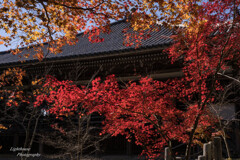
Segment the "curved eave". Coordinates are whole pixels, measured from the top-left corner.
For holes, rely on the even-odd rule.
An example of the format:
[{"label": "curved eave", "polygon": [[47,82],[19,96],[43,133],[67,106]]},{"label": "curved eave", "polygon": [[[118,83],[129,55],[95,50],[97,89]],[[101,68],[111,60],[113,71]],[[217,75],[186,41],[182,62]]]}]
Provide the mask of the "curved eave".
[{"label": "curved eave", "polygon": [[68,56],[54,57],[46,58],[42,61],[40,61],[36,59],[32,60],[28,60],[24,62],[18,61],[20,62],[15,62],[0,64],[0,68],[4,68],[17,67],[32,65],[41,64],[51,63],[62,62],[81,61],[88,60],[92,60],[102,58],[110,58],[114,57],[131,55],[136,54],[142,54],[148,52],[152,52],[154,51],[166,49],[166,47],[170,46],[172,43],[164,43],[160,45],[155,45],[143,47],[140,47],[136,49],[132,48],[120,50],[114,50],[106,52],[100,52],[87,54],[79,55],[72,55]]}]

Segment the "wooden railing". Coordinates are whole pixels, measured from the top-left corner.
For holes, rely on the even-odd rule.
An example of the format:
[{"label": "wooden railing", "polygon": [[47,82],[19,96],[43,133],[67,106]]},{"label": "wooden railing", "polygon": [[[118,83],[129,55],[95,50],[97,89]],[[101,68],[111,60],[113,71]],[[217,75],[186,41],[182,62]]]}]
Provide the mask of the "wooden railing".
[{"label": "wooden railing", "polygon": [[[206,143],[203,145],[203,155],[199,155],[198,158],[198,160],[222,160],[222,149],[221,138],[219,137],[215,137],[214,136],[213,141]],[[171,155],[169,147],[166,147],[165,150],[164,156],[164,160],[173,160],[172,156]],[[180,160],[184,159],[184,157],[176,157],[176,160]]]}]

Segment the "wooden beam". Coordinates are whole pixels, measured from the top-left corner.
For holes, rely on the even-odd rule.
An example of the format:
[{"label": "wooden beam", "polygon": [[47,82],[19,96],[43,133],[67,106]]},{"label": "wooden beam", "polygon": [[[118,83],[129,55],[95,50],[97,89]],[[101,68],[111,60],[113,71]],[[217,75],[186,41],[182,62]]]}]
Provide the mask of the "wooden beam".
[{"label": "wooden beam", "polygon": [[95,55],[89,54],[91,55],[81,55],[73,57],[66,57],[54,59],[54,58],[46,60],[45,58],[43,61],[42,61],[28,62],[24,63],[20,63],[20,61],[15,63],[3,65],[0,66],[0,69],[2,69],[16,67],[23,67],[39,65],[44,65],[53,63],[66,62],[71,63],[75,61],[86,61],[99,59],[106,58],[111,58],[115,57],[132,55],[137,54],[137,55],[149,53],[154,52],[158,52],[156,51],[163,52],[161,51],[167,47],[160,46],[160,47],[153,48],[139,49],[128,51],[121,51],[105,53],[100,53]]},{"label": "wooden beam", "polygon": [[[181,71],[174,71],[176,72],[161,73],[155,74],[151,74],[147,76],[154,79],[154,80],[158,80],[170,78],[182,77],[183,76],[183,72]],[[117,77],[117,80],[120,81],[126,82],[132,80],[132,81],[137,80],[138,80],[142,77],[138,76],[129,76],[127,77]],[[82,80],[80,81],[74,81],[75,84],[80,84],[84,85],[89,83],[89,80]]]}]

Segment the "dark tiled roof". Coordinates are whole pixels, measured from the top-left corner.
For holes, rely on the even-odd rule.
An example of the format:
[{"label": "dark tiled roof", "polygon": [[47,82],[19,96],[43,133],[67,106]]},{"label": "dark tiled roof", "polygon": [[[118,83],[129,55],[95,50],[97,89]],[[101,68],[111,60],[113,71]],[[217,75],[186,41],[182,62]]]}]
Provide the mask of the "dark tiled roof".
[{"label": "dark tiled roof", "polygon": [[[80,56],[89,56],[103,54],[110,54],[116,52],[124,52],[126,51],[135,49],[135,46],[128,47],[123,45],[124,36],[123,29],[129,26],[130,25],[123,20],[122,21],[116,22],[111,25],[111,31],[113,31],[109,34],[105,34],[101,33],[99,37],[104,38],[104,41],[99,43],[93,43],[89,42],[87,36],[83,34],[79,34],[78,37],[78,41],[76,45],[65,45],[62,49],[62,53],[56,55],[52,54],[48,54],[46,57],[46,60],[53,59],[59,59],[63,58],[66,59],[71,57]],[[161,30],[152,32],[150,38],[142,41],[142,45],[138,49],[148,48],[166,45],[171,43],[171,39],[167,38],[173,33],[170,30],[165,28],[166,27],[161,27]],[[1,53],[0,54],[0,65],[7,65],[20,62],[20,60],[33,61],[34,61],[34,59],[31,55],[29,58],[19,58],[19,56],[13,55],[8,52],[3,52]],[[32,53],[32,55],[34,51],[28,50],[29,51],[24,51],[19,55],[21,55],[28,53]],[[48,46],[44,47],[44,53],[47,53],[47,47]]]}]

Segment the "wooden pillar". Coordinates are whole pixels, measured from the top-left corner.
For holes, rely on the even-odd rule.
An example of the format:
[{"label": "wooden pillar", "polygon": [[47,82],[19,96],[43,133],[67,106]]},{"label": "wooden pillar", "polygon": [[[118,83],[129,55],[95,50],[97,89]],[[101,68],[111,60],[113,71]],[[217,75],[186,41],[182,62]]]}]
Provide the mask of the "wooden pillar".
[{"label": "wooden pillar", "polygon": [[[236,121],[234,127],[234,132],[235,142],[237,154],[238,152],[240,157],[240,122],[238,121]],[[236,105],[235,103],[235,111],[236,115],[235,117],[236,119],[240,119],[240,103],[239,101]]]},{"label": "wooden pillar", "polygon": [[239,153],[238,157],[239,155],[240,157],[240,129],[236,127],[239,127],[237,124],[234,129],[235,138],[236,142],[235,140],[236,148],[237,153]]},{"label": "wooden pillar", "polygon": [[206,157],[201,155],[202,156],[198,156],[198,160],[206,160]]},{"label": "wooden pillar", "polygon": [[16,133],[15,132],[13,139],[13,147],[18,147],[19,139],[19,135]]},{"label": "wooden pillar", "polygon": [[[234,132],[235,142],[236,148],[234,148],[237,152],[239,157],[240,155],[240,122],[238,121],[236,121],[234,127]],[[240,100],[237,100],[235,103],[235,117],[236,119],[240,119]],[[236,66],[233,66],[233,75],[235,75],[234,78],[239,78],[240,74],[240,69],[238,65],[234,65]],[[237,92],[236,96],[239,98],[240,97],[239,86],[237,85],[235,85],[235,91]]]},{"label": "wooden pillar", "polygon": [[222,149],[221,138],[219,137],[214,137],[213,144],[213,150],[214,154],[213,159],[218,160],[222,160]]},{"label": "wooden pillar", "polygon": [[205,143],[203,146],[203,156],[205,156],[206,160],[211,160],[212,157],[211,152],[211,143]]},{"label": "wooden pillar", "polygon": [[164,160],[172,160],[171,153],[169,147],[166,147],[165,150],[164,156]]},{"label": "wooden pillar", "polygon": [[127,142],[126,145],[126,149],[127,155],[131,155],[132,153],[132,146],[131,142]]},{"label": "wooden pillar", "polygon": [[43,154],[43,143],[40,142],[39,145],[39,151],[37,151],[41,154]]},{"label": "wooden pillar", "polygon": [[198,155],[198,160],[206,160],[206,157],[202,155],[200,155],[199,157]]}]

